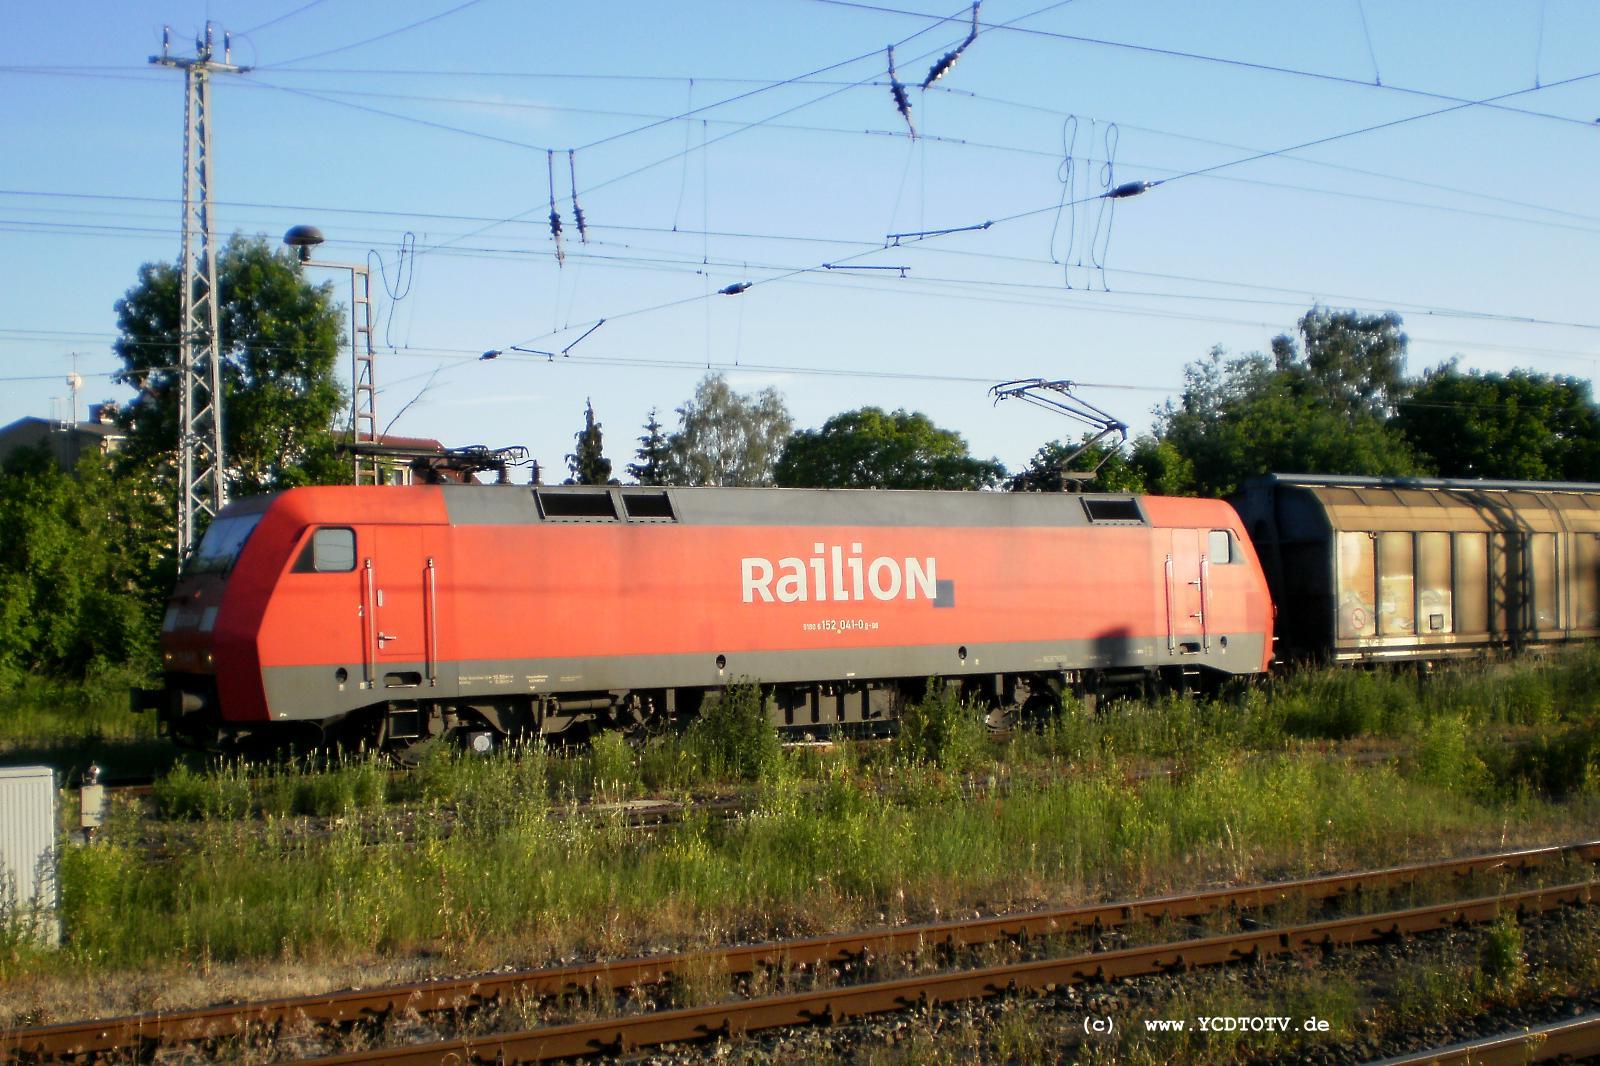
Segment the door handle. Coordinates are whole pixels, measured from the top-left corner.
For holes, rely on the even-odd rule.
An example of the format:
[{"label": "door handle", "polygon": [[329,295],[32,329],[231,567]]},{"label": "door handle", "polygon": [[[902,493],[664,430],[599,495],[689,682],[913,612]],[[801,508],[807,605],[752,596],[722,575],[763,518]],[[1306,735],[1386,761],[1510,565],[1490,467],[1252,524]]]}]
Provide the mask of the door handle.
[{"label": "door handle", "polygon": [[381,645],[384,642],[398,639],[398,635],[392,635],[379,632],[376,638]]}]

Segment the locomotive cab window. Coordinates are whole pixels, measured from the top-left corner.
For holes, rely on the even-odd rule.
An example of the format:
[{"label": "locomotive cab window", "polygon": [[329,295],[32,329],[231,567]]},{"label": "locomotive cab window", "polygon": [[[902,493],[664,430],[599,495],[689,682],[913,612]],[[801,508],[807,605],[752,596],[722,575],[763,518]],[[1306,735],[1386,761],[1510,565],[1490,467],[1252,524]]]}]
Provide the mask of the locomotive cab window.
[{"label": "locomotive cab window", "polygon": [[263,517],[262,513],[220,517],[211,523],[187,569],[190,575],[209,573],[225,574],[231,569],[241,553],[248,538]]},{"label": "locomotive cab window", "polygon": [[316,530],[306,545],[296,563],[295,572],[336,573],[354,571],[356,561],[355,534],[353,529],[342,527],[324,527]]},{"label": "locomotive cab window", "polygon": [[1238,561],[1238,555],[1229,530],[1210,530],[1208,537],[1208,560],[1213,565],[1223,565]]}]

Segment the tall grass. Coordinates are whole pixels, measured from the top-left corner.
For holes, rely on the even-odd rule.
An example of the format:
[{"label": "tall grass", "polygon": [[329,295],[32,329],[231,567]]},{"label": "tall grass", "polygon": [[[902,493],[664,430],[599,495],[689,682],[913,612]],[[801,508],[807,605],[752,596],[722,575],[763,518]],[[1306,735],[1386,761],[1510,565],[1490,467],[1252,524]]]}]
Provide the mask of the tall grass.
[{"label": "tall grass", "polygon": [[[997,907],[1089,894],[1158,891],[1180,881],[1251,877],[1403,858],[1412,842],[1469,833],[1513,809],[1494,797],[1457,794],[1401,767],[1360,768],[1303,754],[1211,756],[1185,773],[1130,782],[1115,764],[996,790],[911,768],[895,772],[916,784],[889,795],[871,771],[833,760],[814,784],[784,774],[766,778],[756,810],[731,824],[697,818],[650,836],[617,822],[548,818],[548,757],[537,752],[523,758],[452,759],[424,779],[410,808],[373,811],[308,833],[297,819],[269,813],[261,826],[202,812],[190,846],[158,863],[142,855],[131,827],[111,827],[104,842],[64,854],[61,875],[67,961],[131,969],[159,960],[339,959],[420,950],[468,958],[482,945],[522,956],[621,951],[660,939],[715,940],[942,913],[978,902]],[[1526,822],[1564,817],[1561,809],[1524,798],[1514,812]]]},{"label": "tall grass", "polygon": [[[340,959],[419,950],[469,958],[482,946],[525,956],[630,950],[659,938],[720,940],[947,912],[953,908],[1163,890],[1179,883],[1276,875],[1413,858],[1419,842],[1485,839],[1484,827],[1589,825],[1600,810],[1600,743],[1595,705],[1600,653],[1588,652],[1543,663],[1459,668],[1422,678],[1404,674],[1305,674],[1208,702],[1179,698],[1117,704],[1094,716],[1071,704],[1043,728],[999,747],[971,740],[980,720],[947,690],[928,692],[893,746],[781,751],[754,686],[734,690],[685,733],[631,746],[611,737],[559,756],[538,745],[477,758],[440,745],[404,778],[371,755],[334,763],[177,769],[156,788],[163,813],[195,822],[163,862],[144,853],[144,827],[115,817],[96,846],[65,850],[60,871],[66,964],[135,968],[160,960]],[[551,807],[711,782],[754,784],[754,810],[731,824],[698,817],[653,836],[631,830],[619,819],[549,818]],[[1330,758],[1304,743],[1352,731],[1403,740],[1399,761],[1371,766]],[[1131,761],[1170,758],[1169,773],[1133,774]],[[308,829],[304,815],[361,814]],[[1521,746],[1507,749],[1492,733],[1519,729]]]},{"label": "tall grass", "polygon": [[1506,727],[1548,728],[1564,721],[1591,718],[1600,707],[1600,650],[1586,647],[1551,655],[1548,659],[1450,665],[1425,674],[1416,669],[1372,670],[1329,670],[1300,672],[1268,688],[1268,706],[1290,736],[1339,739],[1361,735],[1412,736],[1440,715],[1458,717],[1475,728]]},{"label": "tall grass", "polygon": [[154,740],[158,725],[151,714],[134,714],[129,708],[129,691],[142,680],[128,670],[106,668],[94,670],[83,680],[65,680],[28,676],[15,687],[0,693],[0,750],[17,747],[36,747],[85,739]]}]

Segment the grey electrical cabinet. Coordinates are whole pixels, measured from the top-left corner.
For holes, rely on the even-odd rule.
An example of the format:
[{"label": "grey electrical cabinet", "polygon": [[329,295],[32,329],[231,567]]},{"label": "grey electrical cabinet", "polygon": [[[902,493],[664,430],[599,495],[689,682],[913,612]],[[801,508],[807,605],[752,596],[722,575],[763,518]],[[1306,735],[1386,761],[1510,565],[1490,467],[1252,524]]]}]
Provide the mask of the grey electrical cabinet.
[{"label": "grey electrical cabinet", "polygon": [[60,928],[56,916],[56,792],[53,769],[46,767],[0,768],[0,924],[33,932],[49,943],[57,942]]}]

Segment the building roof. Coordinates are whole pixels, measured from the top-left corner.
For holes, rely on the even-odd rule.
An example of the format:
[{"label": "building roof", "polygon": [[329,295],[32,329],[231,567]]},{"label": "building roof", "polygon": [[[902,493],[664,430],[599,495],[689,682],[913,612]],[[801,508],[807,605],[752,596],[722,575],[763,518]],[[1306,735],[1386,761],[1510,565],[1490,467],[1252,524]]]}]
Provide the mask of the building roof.
[{"label": "building roof", "polygon": [[98,422],[65,422],[30,416],[0,427],[0,461],[25,448],[44,447],[51,453],[60,469],[70,472],[84,454],[91,452],[104,453],[114,451],[127,434],[120,426]]}]

